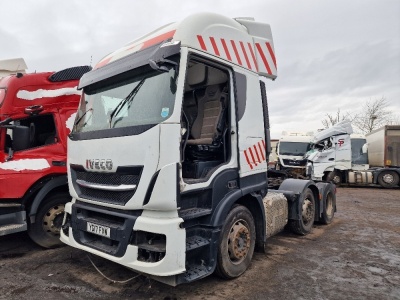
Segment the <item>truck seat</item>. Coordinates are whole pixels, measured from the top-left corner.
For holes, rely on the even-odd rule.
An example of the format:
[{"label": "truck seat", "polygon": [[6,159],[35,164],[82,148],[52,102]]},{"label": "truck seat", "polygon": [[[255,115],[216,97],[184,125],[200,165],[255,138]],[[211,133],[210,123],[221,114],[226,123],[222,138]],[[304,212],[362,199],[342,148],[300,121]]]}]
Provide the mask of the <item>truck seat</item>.
[{"label": "truck seat", "polygon": [[190,134],[187,143],[189,155],[194,159],[201,158],[208,159],[212,156],[215,156],[215,152],[218,152],[222,143],[224,133],[226,129],[226,112],[228,95],[226,82],[228,81],[228,77],[226,73],[218,69],[198,63],[189,68],[186,82],[183,109],[189,123],[188,125]]},{"label": "truck seat", "polygon": [[222,88],[218,85],[211,85],[206,88],[202,96],[198,97],[197,110],[197,116],[193,123],[191,131],[191,139],[188,140],[187,145],[211,145],[216,138],[222,134],[221,130],[223,130],[222,125],[222,119],[226,104],[225,102],[226,98],[222,96]]}]

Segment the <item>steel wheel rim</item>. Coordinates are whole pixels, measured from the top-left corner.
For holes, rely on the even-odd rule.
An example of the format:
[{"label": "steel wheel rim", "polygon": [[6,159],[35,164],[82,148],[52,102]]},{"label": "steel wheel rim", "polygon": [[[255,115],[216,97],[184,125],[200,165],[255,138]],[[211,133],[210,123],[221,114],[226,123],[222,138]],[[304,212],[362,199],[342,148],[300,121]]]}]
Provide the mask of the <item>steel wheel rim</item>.
[{"label": "steel wheel rim", "polygon": [[313,206],[312,201],[311,201],[307,198],[306,198],[303,203],[302,210],[302,219],[304,224],[307,225],[310,223],[313,217],[314,212],[313,211]]},{"label": "steel wheel rim", "polygon": [[250,231],[247,222],[243,220],[237,220],[232,226],[229,232],[228,239],[227,244],[228,242],[228,251],[229,257],[232,263],[236,264],[240,264],[246,257],[250,249],[251,240]]},{"label": "steel wheel rim", "polygon": [[394,176],[392,174],[388,173],[386,175],[385,173],[382,177],[384,182],[390,184],[392,184],[394,181]]},{"label": "steel wheel rim", "polygon": [[340,176],[339,175],[335,175],[333,178],[333,181],[335,184],[339,184],[341,179],[340,180]]},{"label": "steel wheel rim", "polygon": [[52,207],[51,207],[47,212],[43,218],[42,226],[45,232],[56,235],[60,235],[61,223],[62,225],[63,214],[65,206],[63,205],[57,205]]}]

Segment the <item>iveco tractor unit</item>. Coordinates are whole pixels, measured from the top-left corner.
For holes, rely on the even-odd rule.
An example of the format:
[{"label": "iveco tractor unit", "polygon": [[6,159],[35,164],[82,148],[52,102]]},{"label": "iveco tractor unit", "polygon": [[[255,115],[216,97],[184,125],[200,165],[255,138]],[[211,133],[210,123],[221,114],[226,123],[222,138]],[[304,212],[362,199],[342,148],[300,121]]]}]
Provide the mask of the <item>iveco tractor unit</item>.
[{"label": "iveco tractor unit", "polygon": [[312,150],[308,154],[308,160],[307,173],[310,178],[317,181],[332,181],[336,184],[346,183],[354,185],[379,185],[386,188],[391,188],[399,186],[400,168],[400,125],[388,125],[373,131],[365,135],[354,134],[350,121],[344,121],[318,133],[313,140]]},{"label": "iveco tractor unit", "polygon": [[270,151],[269,120],[264,80],[274,80],[276,76],[276,61],[270,26],[250,18],[232,19],[216,14],[202,13],[188,17],[180,22],[167,25],[130,43],[102,59],[94,70],[84,75],[79,84],[83,94],[73,129],[68,141],[68,180],[72,201],[66,204],[61,240],[67,244],[102,257],[168,284],[175,285],[200,279],[214,272],[225,278],[233,278],[241,275],[249,267],[254,250],[264,251],[267,239],[287,226],[299,234],[308,234],[315,220],[330,223],[335,211],[335,188],[333,184],[291,179],[284,181],[278,191],[268,191],[267,161]]},{"label": "iveco tractor unit", "polygon": [[66,159],[67,136],[70,132],[79,102],[81,92],[77,90],[78,81],[82,74],[90,70],[90,67],[76,67],[57,72],[23,74],[19,63],[12,67],[9,60],[4,68],[0,67],[4,71],[1,75],[13,74],[0,78],[0,232],[1,236],[27,230],[30,237],[38,244],[44,247],[50,247],[62,244],[59,239],[59,233],[63,217],[64,204],[72,199],[68,193]]}]

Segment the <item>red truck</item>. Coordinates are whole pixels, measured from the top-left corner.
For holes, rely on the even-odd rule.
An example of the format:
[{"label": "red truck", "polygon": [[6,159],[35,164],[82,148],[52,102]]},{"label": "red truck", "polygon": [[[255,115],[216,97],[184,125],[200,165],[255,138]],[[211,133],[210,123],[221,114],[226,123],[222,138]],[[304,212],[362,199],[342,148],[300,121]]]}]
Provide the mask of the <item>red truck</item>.
[{"label": "red truck", "polygon": [[32,240],[43,247],[49,248],[62,244],[59,240],[59,233],[62,222],[65,203],[71,200],[68,189],[66,161],[67,137],[72,128],[81,93],[77,89],[78,82],[82,75],[90,70],[90,66],[81,66],[67,69],[57,72],[52,72],[25,74],[19,73],[0,78],[0,231],[0,236],[22,231],[27,231]]}]

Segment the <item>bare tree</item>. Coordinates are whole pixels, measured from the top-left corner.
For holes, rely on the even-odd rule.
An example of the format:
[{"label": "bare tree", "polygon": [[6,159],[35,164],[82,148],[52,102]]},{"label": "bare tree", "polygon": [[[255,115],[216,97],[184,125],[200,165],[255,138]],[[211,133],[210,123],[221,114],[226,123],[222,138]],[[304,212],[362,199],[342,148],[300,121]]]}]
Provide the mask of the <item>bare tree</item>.
[{"label": "bare tree", "polygon": [[388,124],[395,124],[397,118],[392,111],[388,110],[389,104],[384,96],[383,98],[372,100],[367,101],[363,106],[360,113],[356,116],[352,122],[353,126],[357,128],[363,133],[368,133],[375,129],[376,129]]},{"label": "bare tree", "polygon": [[327,113],[326,116],[326,118],[321,121],[324,127],[324,128],[328,128],[342,121],[347,120],[354,121],[352,120],[356,117],[350,115],[349,113],[341,114],[340,112],[340,108],[337,109],[336,115]]}]

